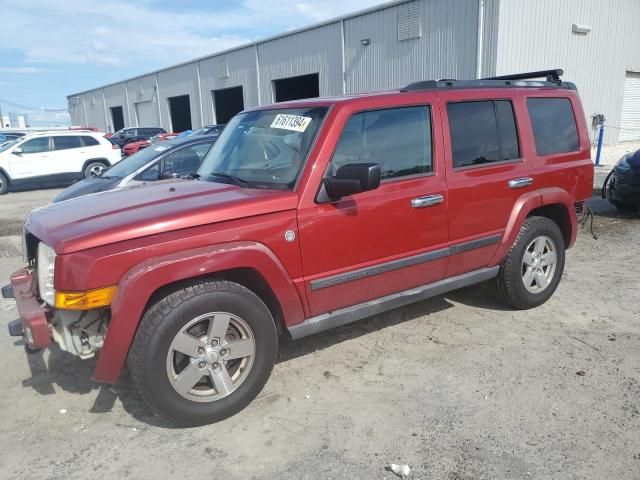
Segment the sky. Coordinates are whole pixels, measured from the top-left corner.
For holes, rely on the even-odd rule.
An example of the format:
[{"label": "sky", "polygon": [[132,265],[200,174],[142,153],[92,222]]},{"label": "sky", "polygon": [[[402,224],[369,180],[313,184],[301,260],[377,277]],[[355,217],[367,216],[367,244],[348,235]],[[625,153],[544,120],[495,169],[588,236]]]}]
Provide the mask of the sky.
[{"label": "sky", "polygon": [[3,113],[25,111],[11,103],[40,109],[29,113],[30,118],[60,118],[60,113],[48,112],[43,109],[67,109],[67,95],[141,74],[266,37],[379,4],[385,0],[304,0],[285,2],[274,0],[141,0],[135,1],[113,0],[94,1],[66,0],[3,0],[0,34],[0,103]]}]

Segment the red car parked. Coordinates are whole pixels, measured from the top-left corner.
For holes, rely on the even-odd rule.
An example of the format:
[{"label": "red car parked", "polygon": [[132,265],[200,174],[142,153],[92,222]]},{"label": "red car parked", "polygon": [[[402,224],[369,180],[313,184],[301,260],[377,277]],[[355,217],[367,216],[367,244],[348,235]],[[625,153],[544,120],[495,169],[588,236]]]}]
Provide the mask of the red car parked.
[{"label": "red car parked", "polygon": [[137,152],[142,149],[147,147],[153,143],[174,139],[179,133],[172,133],[161,133],[156,135],[148,140],[144,140],[136,142],[132,142],[127,144],[122,148],[122,152],[123,156],[129,156]]},{"label": "red car parked", "polygon": [[[21,320],[10,325],[10,334],[23,336],[28,349],[46,347],[55,341],[65,350],[86,359],[101,350],[93,377],[98,382],[116,383],[126,363],[137,388],[154,412],[180,425],[195,425],[221,420],[241,410],[256,397],[269,377],[276,356],[279,335],[299,338],[455,289],[495,278],[503,300],[513,308],[524,309],[542,305],[556,290],[565,265],[565,250],[575,242],[578,216],[592,193],[593,167],[585,118],[575,86],[560,80],[561,71],[547,71],[475,81],[425,81],[400,90],[337,98],[316,98],[260,107],[235,116],[209,152],[195,178],[162,181],[146,187],[95,194],[88,210],[84,196],[34,211],[25,222],[25,253],[29,266],[15,273],[2,294],[16,299]],[[526,81],[543,76],[547,81]]]}]

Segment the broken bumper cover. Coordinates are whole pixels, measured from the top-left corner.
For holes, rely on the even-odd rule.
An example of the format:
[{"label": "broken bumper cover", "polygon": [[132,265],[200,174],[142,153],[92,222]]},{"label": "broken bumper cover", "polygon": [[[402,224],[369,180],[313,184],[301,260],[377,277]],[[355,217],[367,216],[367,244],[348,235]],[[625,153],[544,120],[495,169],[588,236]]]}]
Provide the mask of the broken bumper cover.
[{"label": "broken bumper cover", "polygon": [[[19,314],[25,343],[30,347],[34,349],[47,347],[51,345],[52,341],[50,329],[46,314],[47,310],[46,307],[40,305],[33,291],[33,275],[25,268],[14,273],[11,277],[11,293],[15,299]],[[3,295],[10,290],[2,288]],[[15,329],[11,329],[15,334]]]}]

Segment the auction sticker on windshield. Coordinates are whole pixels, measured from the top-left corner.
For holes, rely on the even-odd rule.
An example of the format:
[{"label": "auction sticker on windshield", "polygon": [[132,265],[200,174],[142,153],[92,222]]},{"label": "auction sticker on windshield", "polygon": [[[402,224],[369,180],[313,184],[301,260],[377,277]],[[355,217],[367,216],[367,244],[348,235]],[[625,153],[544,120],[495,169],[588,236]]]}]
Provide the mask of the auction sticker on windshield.
[{"label": "auction sticker on windshield", "polygon": [[300,116],[296,115],[284,114],[277,114],[270,127],[275,128],[289,130],[299,132],[304,132],[310,123],[312,119],[311,117]]}]

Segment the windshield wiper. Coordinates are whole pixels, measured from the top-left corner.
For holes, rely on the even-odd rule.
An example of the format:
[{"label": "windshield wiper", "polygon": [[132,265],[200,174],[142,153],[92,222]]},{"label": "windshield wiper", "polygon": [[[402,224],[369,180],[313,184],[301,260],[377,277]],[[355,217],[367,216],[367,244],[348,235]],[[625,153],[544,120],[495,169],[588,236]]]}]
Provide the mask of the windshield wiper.
[{"label": "windshield wiper", "polygon": [[190,173],[184,177],[182,178],[186,179],[191,180],[196,180],[201,178],[201,175],[197,173]]},{"label": "windshield wiper", "polygon": [[214,172],[209,174],[209,176],[216,176],[222,178],[229,179],[235,184],[242,187],[247,187],[249,186],[249,182],[239,177],[231,175],[226,173],[218,172]]},{"label": "windshield wiper", "polygon": [[99,178],[111,180],[119,179],[122,177],[114,176],[104,175],[100,175],[93,178]]}]

